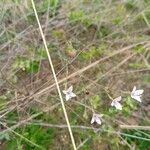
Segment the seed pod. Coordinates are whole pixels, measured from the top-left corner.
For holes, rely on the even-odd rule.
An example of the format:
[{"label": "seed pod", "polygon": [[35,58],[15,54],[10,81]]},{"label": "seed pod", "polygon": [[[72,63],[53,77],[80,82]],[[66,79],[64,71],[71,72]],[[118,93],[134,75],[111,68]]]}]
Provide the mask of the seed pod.
[{"label": "seed pod", "polygon": [[76,54],[76,50],[70,50],[68,51],[67,52],[68,56],[72,57],[73,59],[75,57],[77,53]]},{"label": "seed pod", "polygon": [[75,57],[77,53],[72,44],[70,40],[69,42],[67,42],[66,52],[68,56],[72,57],[73,59]]}]

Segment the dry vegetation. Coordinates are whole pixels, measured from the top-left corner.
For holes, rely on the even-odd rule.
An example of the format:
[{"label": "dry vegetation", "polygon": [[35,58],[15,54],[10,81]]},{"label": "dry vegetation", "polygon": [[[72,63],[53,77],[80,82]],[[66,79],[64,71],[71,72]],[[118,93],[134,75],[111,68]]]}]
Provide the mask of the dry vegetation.
[{"label": "dry vegetation", "polygon": [[[64,90],[72,84],[77,97],[69,101],[64,101],[76,144],[77,149],[84,150],[131,150],[150,150],[150,83],[150,0],[59,0],[36,0],[35,3],[39,18],[48,46],[56,73],[60,89]],[[73,149],[56,86],[46,53],[33,8],[30,0],[1,0],[0,3],[0,125],[1,129],[0,136],[0,150],[65,150],[71,150]],[[142,103],[138,103],[129,97],[134,85],[145,90],[142,99]],[[118,111],[111,107],[111,97],[113,98],[122,95],[123,111]],[[104,114],[102,125],[91,125],[90,122],[93,111]]]}]

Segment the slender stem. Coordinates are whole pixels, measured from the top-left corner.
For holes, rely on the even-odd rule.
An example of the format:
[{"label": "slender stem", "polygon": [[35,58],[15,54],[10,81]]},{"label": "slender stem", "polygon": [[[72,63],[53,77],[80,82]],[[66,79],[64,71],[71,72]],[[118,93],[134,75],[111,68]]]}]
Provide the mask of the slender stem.
[{"label": "slender stem", "polygon": [[77,150],[75,143],[75,142],[71,128],[67,113],[64,103],[62,95],[60,89],[58,81],[56,75],[52,61],[47,45],[45,37],[40,23],[38,15],[36,10],[34,1],[32,0],[31,1],[32,5],[35,15],[39,28],[43,41],[47,55],[48,56],[49,64],[50,64],[53,75],[56,85],[58,92],[61,102],[64,114],[67,124],[70,135],[72,142],[74,150]]},{"label": "slender stem", "polygon": [[132,125],[120,125],[120,128],[123,129],[133,129],[146,130],[150,130],[150,126],[146,126]]}]

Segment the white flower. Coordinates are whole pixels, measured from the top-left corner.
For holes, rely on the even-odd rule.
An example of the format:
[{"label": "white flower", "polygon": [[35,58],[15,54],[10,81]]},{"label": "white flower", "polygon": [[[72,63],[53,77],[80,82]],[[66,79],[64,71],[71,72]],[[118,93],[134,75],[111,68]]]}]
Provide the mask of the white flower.
[{"label": "white flower", "polygon": [[122,105],[118,102],[121,101],[122,97],[120,96],[116,98],[112,101],[111,106],[114,106],[116,109],[121,110],[122,110]]},{"label": "white flower", "polygon": [[136,87],[135,85],[131,93],[131,97],[139,102],[142,102],[141,98],[144,91],[143,89],[137,90],[136,91]]},{"label": "white flower", "polygon": [[71,86],[66,90],[61,91],[66,95],[66,101],[67,101],[72,98],[77,96],[76,95],[76,94],[72,92],[73,90],[73,86]]},{"label": "white flower", "polygon": [[102,122],[102,116],[104,115],[100,114],[96,114],[94,112],[91,120],[91,124],[93,124],[95,122],[99,124],[100,126]]}]

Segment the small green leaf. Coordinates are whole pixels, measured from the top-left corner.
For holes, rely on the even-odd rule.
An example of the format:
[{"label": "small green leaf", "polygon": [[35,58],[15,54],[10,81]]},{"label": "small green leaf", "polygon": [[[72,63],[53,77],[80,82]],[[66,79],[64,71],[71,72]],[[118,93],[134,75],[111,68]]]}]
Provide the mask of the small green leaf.
[{"label": "small green leaf", "polygon": [[150,74],[145,74],[143,78],[144,82],[149,83],[150,83]]},{"label": "small green leaf", "polygon": [[6,132],[2,133],[0,133],[0,140],[10,140],[9,134]]},{"label": "small green leaf", "polygon": [[138,53],[143,54],[145,51],[146,50],[144,46],[140,44],[136,46],[135,46],[133,50]]},{"label": "small green leaf", "polygon": [[93,108],[96,109],[100,106],[101,102],[101,100],[99,96],[100,95],[94,95],[94,96],[90,98],[90,102]]},{"label": "small green leaf", "polygon": [[70,21],[76,23],[78,22],[83,24],[84,25],[88,27],[89,26],[92,24],[92,20],[89,18],[87,14],[84,14],[86,13],[82,10],[74,10],[76,11],[71,11],[68,16]]},{"label": "small green leaf", "polygon": [[21,69],[24,71],[28,72],[29,73],[34,73],[38,72],[39,66],[39,60],[34,60],[33,58],[33,60],[29,58],[25,57],[18,57],[13,65],[13,68],[16,69],[20,68]]}]

